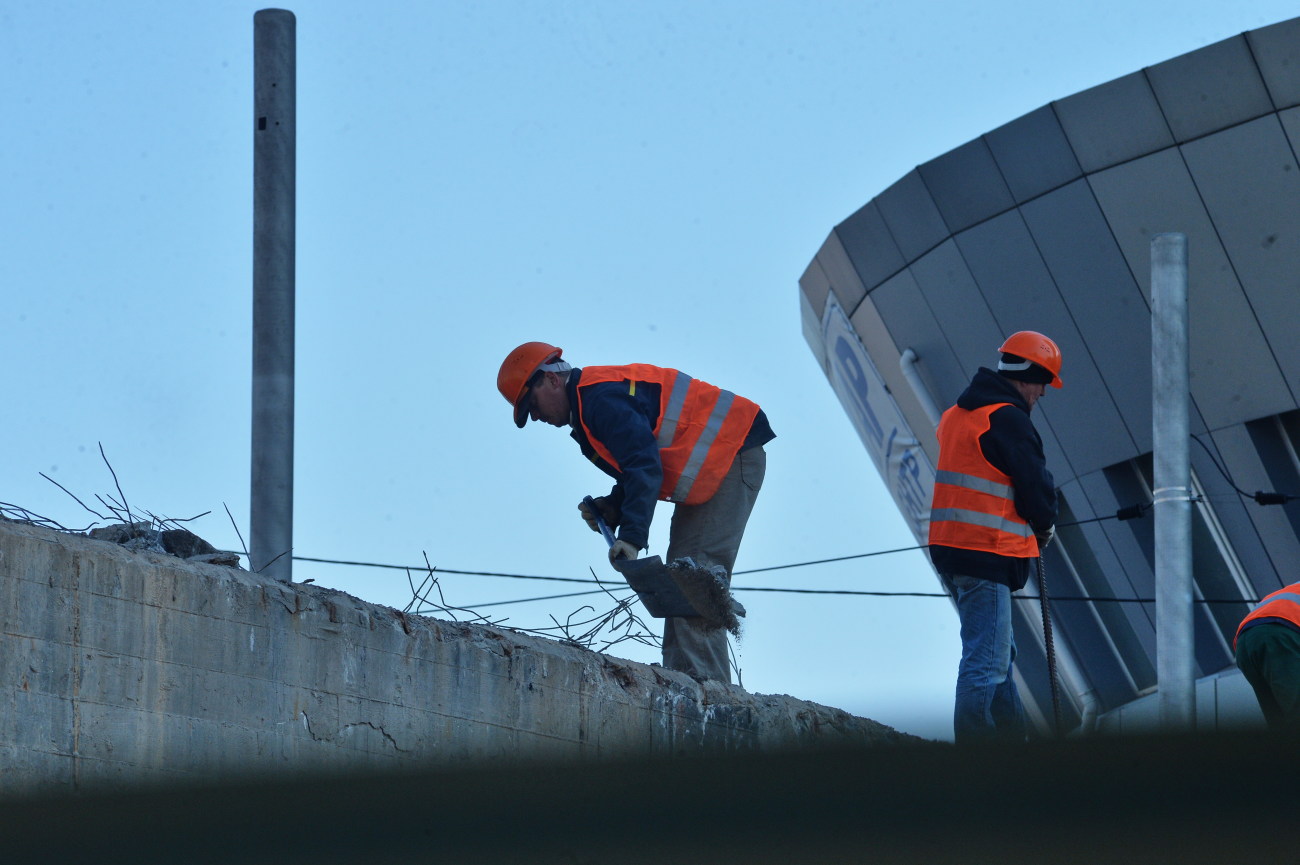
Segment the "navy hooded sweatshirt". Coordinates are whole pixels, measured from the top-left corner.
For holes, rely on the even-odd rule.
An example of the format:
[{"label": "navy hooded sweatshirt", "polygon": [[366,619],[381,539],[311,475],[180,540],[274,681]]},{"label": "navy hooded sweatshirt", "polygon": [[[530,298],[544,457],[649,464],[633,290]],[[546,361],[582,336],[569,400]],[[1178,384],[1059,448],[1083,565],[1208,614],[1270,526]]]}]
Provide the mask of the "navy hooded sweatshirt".
[{"label": "navy hooded sweatshirt", "polygon": [[[1054,480],[1046,465],[1041,438],[1030,420],[1030,407],[1010,380],[988,368],[980,368],[955,404],[961,409],[972,410],[998,403],[1010,403],[990,414],[990,428],[978,440],[986,461],[1012,478],[1016,510],[1036,532],[1047,531],[1057,520],[1058,504]],[[1007,585],[1014,591],[1023,587],[1029,578],[1031,559],[1003,556],[988,552],[933,545],[928,549],[934,566],[943,576],[964,575],[984,579]]]}]

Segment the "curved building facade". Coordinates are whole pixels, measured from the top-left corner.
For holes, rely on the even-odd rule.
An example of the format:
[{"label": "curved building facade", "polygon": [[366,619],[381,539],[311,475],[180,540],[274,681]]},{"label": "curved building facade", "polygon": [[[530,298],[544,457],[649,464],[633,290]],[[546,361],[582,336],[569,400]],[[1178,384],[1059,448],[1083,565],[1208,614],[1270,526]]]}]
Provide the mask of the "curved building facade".
[{"label": "curved building facade", "polygon": [[[1299,578],[1300,501],[1264,506],[1251,496],[1257,490],[1300,495],[1300,341],[1293,336],[1300,312],[1300,18],[1236,36],[1049,104],[919,166],[834,228],[799,281],[805,335],[919,542],[925,543],[938,412],[952,404],[978,366],[993,366],[1002,337],[1021,328],[1045,332],[1063,349],[1065,389],[1050,391],[1034,412],[1063,504],[1056,542],[1045,553],[1066,726],[1122,730],[1143,727],[1155,717],[1156,663],[1154,528],[1151,516],[1120,520],[1116,513],[1152,502],[1151,238],[1175,231],[1188,236],[1194,571],[1198,725],[1205,727],[1254,722],[1254,695],[1236,672],[1231,646],[1235,628],[1257,598]],[[1017,676],[1030,711],[1042,725],[1052,712],[1037,601],[1016,601]]]}]

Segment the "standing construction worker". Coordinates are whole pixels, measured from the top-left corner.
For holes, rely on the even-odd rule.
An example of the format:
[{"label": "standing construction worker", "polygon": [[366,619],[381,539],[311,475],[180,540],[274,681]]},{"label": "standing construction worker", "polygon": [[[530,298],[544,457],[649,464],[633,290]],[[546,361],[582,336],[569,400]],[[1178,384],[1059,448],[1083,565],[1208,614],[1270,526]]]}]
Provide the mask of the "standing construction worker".
[{"label": "standing construction worker", "polygon": [[1268,595],[1243,619],[1233,640],[1237,665],[1253,688],[1262,711],[1270,728],[1300,730],[1300,583],[1294,583]]},{"label": "standing construction worker", "polygon": [[[610,560],[635,559],[646,545],[657,499],[675,503],[666,560],[690,557],[700,568],[723,567],[728,585],[743,533],[764,477],[766,458],[763,445],[775,437],[764,413],[755,403],[673,369],[641,364],[574,368],[561,359],[562,349],[544,342],[527,342],[510,351],[498,373],[498,389],[513,408],[515,424],[522,428],[530,418],[570,429],[583,454],[616,480],[610,494],[593,500],[603,519],[618,535],[609,552]],[[663,641],[663,666],[697,677],[731,682],[726,630],[704,628],[699,618],[665,618]],[[595,515],[579,504],[580,515],[598,532]]]},{"label": "standing construction worker", "polygon": [[1060,388],[1061,353],[1054,341],[1032,330],[1012,334],[999,349],[1001,355],[996,371],[981,367],[956,403],[943,414],[937,431],[939,450],[929,535],[929,552],[934,565],[955,592],[963,648],[956,688],[954,727],[957,743],[986,739],[1025,741],[1026,727],[1023,707],[1011,671],[1016,652],[1011,624],[1011,595],[1028,581],[1030,565],[1053,534],[1058,505],[1053,478],[1046,466],[1041,439],[1029,416],[1048,385]]}]

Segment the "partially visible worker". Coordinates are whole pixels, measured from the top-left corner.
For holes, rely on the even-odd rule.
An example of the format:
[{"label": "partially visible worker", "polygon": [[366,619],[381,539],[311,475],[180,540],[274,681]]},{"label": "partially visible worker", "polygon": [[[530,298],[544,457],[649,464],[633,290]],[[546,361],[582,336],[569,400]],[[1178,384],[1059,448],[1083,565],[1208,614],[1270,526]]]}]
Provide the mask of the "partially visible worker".
[{"label": "partially visible worker", "polygon": [[[570,429],[583,454],[616,481],[610,493],[594,500],[602,518],[618,535],[609,552],[610,560],[635,559],[648,543],[650,526],[658,499],[675,503],[666,562],[689,556],[700,568],[723,567],[728,584],[745,528],[764,478],[766,457],[763,445],[775,437],[765,414],[756,403],[673,369],[641,364],[576,368],[562,360],[562,349],[545,342],[527,342],[511,351],[499,369],[497,387],[513,409],[515,425],[522,428],[530,418]],[[665,618],[663,638],[663,665],[699,678],[731,682],[726,630],[705,628],[698,617]],[[598,531],[594,516],[580,503],[579,512],[593,530]]]},{"label": "partially visible worker", "polygon": [[939,452],[929,534],[929,552],[934,566],[955,591],[962,646],[956,687],[954,730],[957,743],[985,740],[1025,741],[1027,729],[1023,707],[1011,670],[1016,653],[1011,620],[1011,593],[1026,585],[1032,562],[1052,536],[1059,506],[1054,481],[1046,465],[1042,443],[1029,415],[1049,385],[1060,388],[1061,353],[1054,341],[1035,331],[1019,331],[1004,341],[996,371],[981,366],[954,406],[943,414],[937,430]]},{"label": "partially visible worker", "polygon": [[1262,711],[1270,728],[1295,730],[1300,729],[1300,583],[1294,583],[1268,595],[1242,620],[1234,639],[1234,649],[1237,665],[1253,688]]}]

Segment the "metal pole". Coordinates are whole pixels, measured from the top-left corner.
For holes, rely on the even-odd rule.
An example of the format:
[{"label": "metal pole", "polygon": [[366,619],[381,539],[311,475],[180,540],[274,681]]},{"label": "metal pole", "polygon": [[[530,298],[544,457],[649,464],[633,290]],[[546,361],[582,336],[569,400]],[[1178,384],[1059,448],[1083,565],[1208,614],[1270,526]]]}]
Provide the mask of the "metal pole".
[{"label": "metal pole", "polygon": [[1191,496],[1189,458],[1188,285],[1187,237],[1182,233],[1167,233],[1154,236],[1151,243],[1153,316],[1152,323],[1155,560],[1158,690],[1161,727],[1167,731],[1190,731],[1196,727],[1193,632],[1193,591],[1191,541]]},{"label": "metal pole", "polygon": [[909,347],[900,355],[899,363],[901,371],[917,398],[930,423],[937,428],[941,417],[941,413],[927,389],[916,367],[918,357],[913,349]]},{"label": "metal pole", "polygon": [[296,22],[292,11],[265,8],[254,14],[255,112],[254,150],[253,353],[250,531],[250,568],[286,582],[292,581],[295,282],[296,102]]}]

